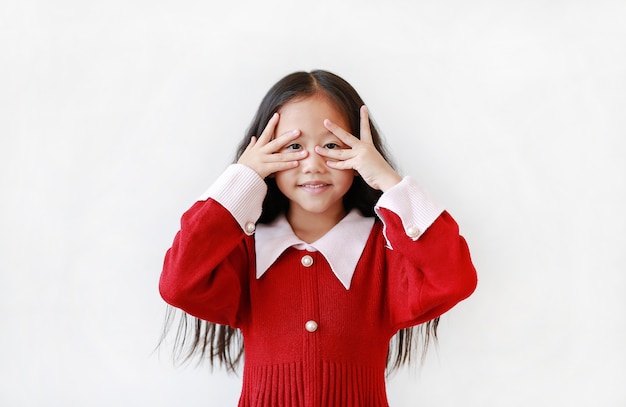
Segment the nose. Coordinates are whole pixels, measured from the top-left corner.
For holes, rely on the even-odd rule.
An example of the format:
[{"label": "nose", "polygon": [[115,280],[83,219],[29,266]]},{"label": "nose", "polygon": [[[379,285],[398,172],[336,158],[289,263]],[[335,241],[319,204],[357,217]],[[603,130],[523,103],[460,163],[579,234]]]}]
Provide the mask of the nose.
[{"label": "nose", "polygon": [[305,173],[321,173],[326,172],[327,167],[326,164],[326,159],[320,155],[316,153],[314,147],[308,150],[309,153],[306,158],[300,160],[300,164],[301,170]]}]

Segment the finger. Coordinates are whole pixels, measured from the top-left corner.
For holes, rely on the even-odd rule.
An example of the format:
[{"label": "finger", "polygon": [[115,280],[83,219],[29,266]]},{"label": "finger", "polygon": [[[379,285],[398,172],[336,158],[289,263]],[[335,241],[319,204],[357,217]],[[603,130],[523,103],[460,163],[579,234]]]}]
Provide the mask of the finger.
[{"label": "finger", "polygon": [[260,141],[264,144],[267,144],[272,138],[274,134],[276,126],[279,120],[279,113],[274,113],[263,130],[262,134],[258,137],[258,141]]},{"label": "finger", "polygon": [[365,105],[363,105],[360,110],[360,140],[368,143],[373,144],[369,119],[369,111]]},{"label": "finger", "polygon": [[284,133],[270,141],[266,146],[269,152],[277,152],[283,148],[289,143],[300,136],[301,132],[299,129],[295,129]]},{"label": "finger", "polygon": [[299,151],[289,152],[277,152],[272,154],[266,155],[265,162],[269,163],[273,163],[294,161],[298,161],[303,159],[308,156],[308,151],[304,150]]},{"label": "finger", "polygon": [[299,163],[296,159],[295,161],[287,161],[271,163],[267,164],[268,173],[273,174],[277,172],[285,171],[296,167],[300,164]]},{"label": "finger", "polygon": [[345,160],[350,159],[354,157],[356,153],[355,149],[327,149],[320,146],[315,146],[315,152],[321,156],[335,160]]},{"label": "finger", "polygon": [[244,151],[244,153],[250,151],[256,143],[257,142],[257,138],[255,136],[251,136],[250,140]]},{"label": "finger", "polygon": [[354,168],[352,162],[352,160],[347,160],[345,161],[326,161],[326,164],[331,168],[341,170],[353,170]]},{"label": "finger", "polygon": [[325,119],[323,123],[325,127],[342,141],[351,147],[358,141],[358,139],[335,123],[328,119]]}]

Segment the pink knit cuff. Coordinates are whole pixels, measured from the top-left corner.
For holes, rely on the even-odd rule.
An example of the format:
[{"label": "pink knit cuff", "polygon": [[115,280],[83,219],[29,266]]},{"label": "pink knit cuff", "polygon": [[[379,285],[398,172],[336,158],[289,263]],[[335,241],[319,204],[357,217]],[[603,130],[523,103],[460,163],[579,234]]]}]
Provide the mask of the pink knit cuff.
[{"label": "pink knit cuff", "polygon": [[[433,200],[427,191],[420,186],[412,177],[404,177],[401,182],[388,190],[380,197],[375,207],[376,212],[383,221],[379,208],[385,208],[397,214],[401,220],[407,236],[415,241],[420,237],[445,209],[444,207]],[[384,230],[388,246],[392,247],[386,233],[386,224]]]},{"label": "pink knit cuff", "polygon": [[260,216],[262,209],[262,204],[267,191],[267,186],[262,178],[253,169],[241,164],[231,164],[218,178],[205,193],[198,199],[202,201],[212,198],[228,210],[239,224],[244,232],[249,235],[253,234],[254,230],[254,225]]}]

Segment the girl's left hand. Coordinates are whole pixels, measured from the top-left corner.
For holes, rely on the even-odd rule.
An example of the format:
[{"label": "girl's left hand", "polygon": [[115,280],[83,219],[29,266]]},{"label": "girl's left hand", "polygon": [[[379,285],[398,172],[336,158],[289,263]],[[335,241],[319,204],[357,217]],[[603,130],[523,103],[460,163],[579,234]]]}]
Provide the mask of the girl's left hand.
[{"label": "girl's left hand", "polygon": [[382,156],[373,144],[367,107],[363,105],[360,110],[360,139],[354,136],[329,120],[324,120],[324,126],[351,149],[325,149],[319,146],[315,146],[316,153],[328,159],[327,164],[330,168],[342,170],[356,170],[368,185],[373,188],[384,192],[401,181],[401,177]]}]

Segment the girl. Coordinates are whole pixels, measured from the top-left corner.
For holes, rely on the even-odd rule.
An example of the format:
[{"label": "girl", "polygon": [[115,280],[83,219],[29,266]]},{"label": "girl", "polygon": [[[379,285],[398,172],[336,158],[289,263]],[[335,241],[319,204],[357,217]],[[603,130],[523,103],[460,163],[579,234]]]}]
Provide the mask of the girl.
[{"label": "girl", "polygon": [[[410,328],[421,324],[426,330],[424,346],[436,332],[438,317],[474,291],[477,279],[467,246],[451,216],[410,177],[401,177],[388,162],[378,133],[361,98],[347,82],[330,72],[316,71],[289,74],[273,86],[263,100],[237,155],[237,160],[182,217],[180,229],[166,255],[160,282],[160,293],[167,303],[196,318],[191,330],[183,317],[175,343],[180,353],[205,355],[233,370],[244,355],[243,386],[238,406],[387,406],[385,371],[388,364],[395,368],[409,361],[419,335],[413,335]],[[395,361],[389,350],[390,341],[397,332]]]}]

